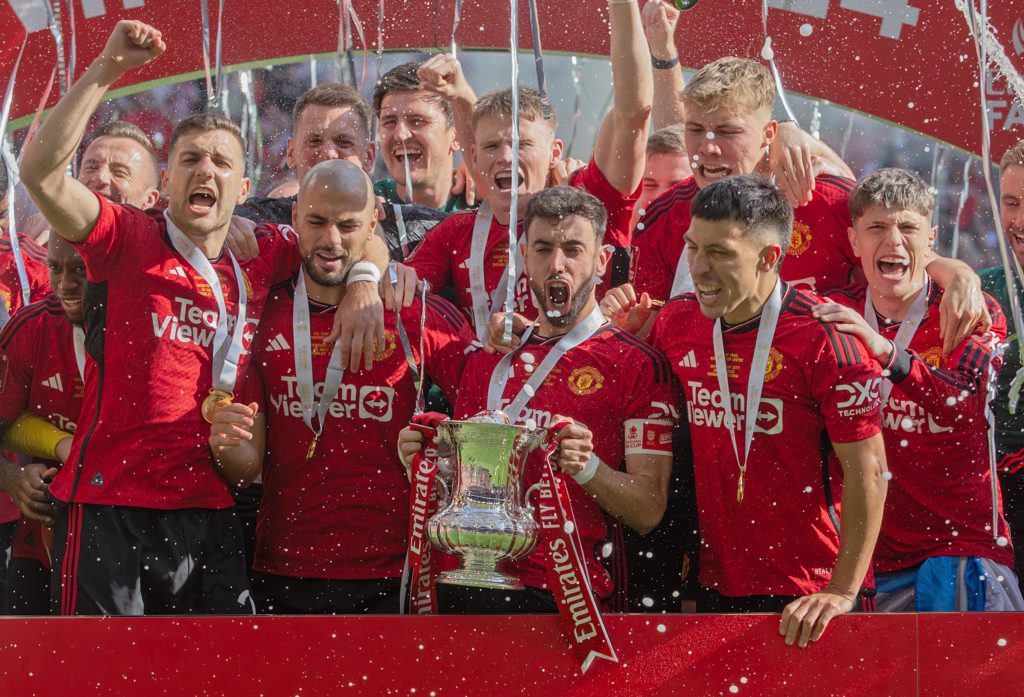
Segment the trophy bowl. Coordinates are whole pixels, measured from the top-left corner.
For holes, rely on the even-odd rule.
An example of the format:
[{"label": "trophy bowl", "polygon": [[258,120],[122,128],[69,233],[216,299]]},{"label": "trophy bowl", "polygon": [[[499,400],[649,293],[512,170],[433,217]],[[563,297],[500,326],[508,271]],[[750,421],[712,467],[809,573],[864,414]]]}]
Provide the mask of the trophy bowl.
[{"label": "trophy bowl", "polygon": [[439,446],[449,449],[454,479],[447,505],[428,520],[428,536],[431,543],[441,550],[459,557],[461,563],[457,569],[441,572],[437,580],[444,583],[505,590],[521,590],[523,586],[517,578],[499,570],[498,565],[505,560],[513,561],[529,554],[538,542],[538,527],[532,507],[524,500],[524,467],[528,454],[545,440],[545,431],[510,424],[502,413],[490,413],[465,421],[448,420],[440,423],[438,429]]}]

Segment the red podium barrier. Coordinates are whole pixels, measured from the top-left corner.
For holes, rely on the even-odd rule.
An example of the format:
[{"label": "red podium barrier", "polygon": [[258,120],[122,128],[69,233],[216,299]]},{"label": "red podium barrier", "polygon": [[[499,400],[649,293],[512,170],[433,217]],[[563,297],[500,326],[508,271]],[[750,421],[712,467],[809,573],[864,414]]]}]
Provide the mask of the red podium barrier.
[{"label": "red podium barrier", "polygon": [[556,617],[433,617],[81,618],[0,618],[0,695],[218,695],[406,695],[440,697],[524,695],[610,697],[649,695],[773,695],[912,696],[1017,694],[1024,679],[1024,616],[1017,613],[959,615],[855,615],[838,618],[821,641],[804,650],[785,646],[777,632],[778,616],[605,616],[621,662],[617,665],[599,662],[583,676],[563,644]]}]

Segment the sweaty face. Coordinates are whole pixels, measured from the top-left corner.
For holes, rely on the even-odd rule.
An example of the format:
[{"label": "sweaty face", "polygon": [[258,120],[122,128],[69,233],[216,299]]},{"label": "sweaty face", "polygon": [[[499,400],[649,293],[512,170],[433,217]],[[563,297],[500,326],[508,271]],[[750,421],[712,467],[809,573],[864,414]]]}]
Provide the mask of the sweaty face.
[{"label": "sweaty face", "polygon": [[310,168],[322,161],[336,159],[348,160],[368,172],[372,166],[375,156],[375,148],[364,131],[357,113],[349,106],[330,107],[319,105],[308,105],[302,110],[287,147],[287,159],[289,166],[296,170],[300,183]]},{"label": "sweaty face", "polygon": [[685,105],[686,114],[685,141],[687,151],[691,159],[692,170],[698,186],[704,187],[729,175],[752,174],[765,157],[766,150],[777,128],[768,109],[764,113],[747,111],[732,107],[720,106],[714,109],[686,100]]},{"label": "sweaty face", "polygon": [[243,201],[249,190],[249,181],[245,176],[245,160],[239,140],[227,130],[185,132],[180,136],[169,156],[168,166],[163,173],[164,190],[168,198],[168,211],[174,221],[186,232],[205,235],[227,227],[235,206]]},{"label": "sweaty face", "polygon": [[86,268],[83,260],[76,250],[58,235],[52,235],[47,248],[47,259],[50,286],[59,299],[66,315],[72,324],[80,325],[84,321],[83,298],[86,276]]},{"label": "sweaty face", "polygon": [[[510,117],[498,116],[485,116],[479,119],[474,129],[476,142],[473,147],[474,165],[487,184],[486,196],[497,211],[508,211],[511,205],[512,161],[512,122]],[[519,175],[518,188],[520,212],[524,210],[529,197],[546,187],[550,171],[560,158],[562,145],[555,137],[549,126],[543,122],[521,119],[519,127],[520,135],[518,170]]]},{"label": "sweaty face", "polygon": [[876,204],[869,207],[861,217],[854,221],[850,233],[850,239],[855,255],[861,258],[863,271],[873,294],[903,300],[910,299],[922,286],[925,280],[925,268],[936,230],[925,216],[913,210],[892,209]]},{"label": "sweaty face", "polygon": [[651,202],[674,185],[690,177],[693,173],[686,153],[654,153],[647,157],[641,193],[635,205],[635,216],[639,217]]},{"label": "sweaty face", "polygon": [[407,159],[413,186],[433,182],[451,175],[456,144],[454,127],[449,127],[444,113],[437,99],[422,91],[402,91],[388,93],[382,100],[379,121],[380,142],[384,161],[392,178],[404,186],[410,185],[405,181],[405,162]]},{"label": "sweaty face", "polygon": [[696,294],[702,313],[711,320],[722,316],[727,322],[734,323],[748,319],[756,314],[760,306],[758,291],[763,277],[767,274],[775,275],[769,268],[771,260],[765,260],[771,249],[776,250],[775,260],[781,248],[767,245],[756,236],[746,235],[740,224],[732,220],[710,221],[694,217],[686,234],[687,256],[695,286]]},{"label": "sweaty face", "polygon": [[608,254],[598,245],[592,224],[580,216],[572,215],[565,219],[550,221],[538,218],[531,221],[524,253],[526,270],[531,288],[538,301],[540,311],[553,326],[562,327],[573,326],[593,296],[594,277],[604,273]]},{"label": "sweaty face", "polygon": [[149,155],[139,144],[129,138],[101,137],[93,141],[84,152],[78,177],[79,181],[92,191],[102,194],[115,203],[121,203],[143,208],[150,206],[156,201],[156,168]]},{"label": "sweaty face", "polygon": [[1010,165],[1004,169],[1000,177],[1000,214],[1004,230],[1011,249],[1021,264],[1024,264],[1024,166],[1018,165]]},{"label": "sweaty face", "polygon": [[362,191],[357,195],[330,185],[308,186],[301,191],[293,209],[293,218],[304,268],[312,281],[326,287],[341,285],[353,265],[362,258],[367,243],[373,233],[377,220],[377,208]]}]

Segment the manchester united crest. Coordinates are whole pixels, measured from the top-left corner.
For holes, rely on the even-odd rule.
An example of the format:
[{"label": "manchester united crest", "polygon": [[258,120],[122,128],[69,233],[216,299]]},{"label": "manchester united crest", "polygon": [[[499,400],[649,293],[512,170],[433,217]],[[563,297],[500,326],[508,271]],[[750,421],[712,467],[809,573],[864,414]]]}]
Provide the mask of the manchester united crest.
[{"label": "manchester united crest", "polygon": [[794,221],[790,242],[787,254],[794,256],[799,256],[805,252],[810,247],[812,239],[811,231],[809,226],[799,221]]},{"label": "manchester united crest", "polygon": [[942,366],[943,358],[942,350],[940,346],[935,346],[918,353],[920,358],[934,368],[939,368]]},{"label": "manchester united crest", "polygon": [[783,356],[775,347],[771,347],[765,370],[765,381],[770,381],[776,378],[780,373],[783,367]]},{"label": "manchester united crest", "polygon": [[[382,352],[377,360],[385,360],[391,357],[395,351],[397,338],[395,332],[389,331],[385,331],[384,346]],[[377,351],[377,341],[375,337],[374,342],[374,350]]]},{"label": "manchester united crest", "polygon": [[589,366],[574,369],[568,378],[569,388],[574,394],[584,396],[593,394],[603,387],[604,377],[596,368]]}]

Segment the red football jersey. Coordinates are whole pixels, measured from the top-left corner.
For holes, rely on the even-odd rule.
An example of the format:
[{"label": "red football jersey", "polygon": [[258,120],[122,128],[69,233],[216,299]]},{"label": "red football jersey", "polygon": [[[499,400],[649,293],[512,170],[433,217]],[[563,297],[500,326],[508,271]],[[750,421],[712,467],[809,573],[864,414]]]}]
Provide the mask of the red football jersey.
[{"label": "red football jersey", "polygon": [[[408,262],[416,271],[420,278],[426,279],[434,290],[450,287],[456,289],[458,307],[466,313],[473,325],[472,299],[468,266],[476,211],[465,211],[453,214],[430,230]],[[609,183],[592,159],[589,164],[572,174],[570,185],[585,190],[602,201],[609,213],[608,227],[603,244],[619,247],[629,247],[629,222],[639,190],[629,197],[621,194]],[[499,224],[496,219],[492,219],[484,254],[484,282],[488,297],[497,285],[508,263],[508,226]],[[522,274],[517,281],[515,293],[515,311],[533,320],[537,315],[527,278]],[[611,274],[610,267],[599,287],[599,298],[607,285]],[[523,235],[521,221],[517,233]]]},{"label": "red football jersey", "polygon": [[[51,293],[45,249],[33,240],[18,232],[20,251],[23,259],[30,292],[30,302],[40,301]],[[22,286],[8,232],[4,232],[0,237],[0,301],[8,308],[8,313],[12,315],[23,306]]]},{"label": "red football jersey", "polygon": [[[76,430],[84,392],[84,383],[79,373],[74,351],[73,330],[57,297],[52,295],[43,300],[28,305],[11,320],[0,334],[0,419],[13,420],[27,410],[45,418],[58,428],[73,434]],[[48,555],[40,543],[40,524],[21,518],[12,551],[14,557],[38,559],[44,566],[49,567]]]},{"label": "red football jersey", "polygon": [[[200,405],[212,386],[212,344],[219,310],[210,287],[171,246],[162,213],[116,205],[97,195],[101,213],[91,234],[75,246],[84,259],[90,284],[86,290],[86,348],[96,367],[89,366],[79,427],[67,463],[49,489],[58,500],[164,509],[229,507],[234,504],[225,483],[215,471],[208,443],[209,427],[200,414]],[[287,280],[301,263],[295,242],[265,226],[258,231],[259,255],[242,265],[248,298],[240,373],[248,359],[248,349],[271,284]],[[237,317],[238,288],[227,253],[212,263],[223,286],[229,317]]]},{"label": "red football jersey", "polygon": [[[253,358],[243,391],[246,402],[257,401],[267,416],[267,437],[263,473],[263,495],[258,516],[254,570],[303,578],[358,579],[401,576],[407,541],[409,484],[396,450],[399,431],[410,422],[414,410],[415,386],[396,328],[394,312],[385,312],[385,346],[383,356],[369,371],[347,372],[329,412],[311,462],[305,460],[314,433],[304,423],[295,374],[292,283],[272,293],[254,344]],[[428,295],[423,347],[427,375],[453,398],[474,335],[464,317],[448,301]],[[311,343],[316,396],[322,392],[332,346],[322,342],[333,327],[335,309],[311,302]],[[419,355],[421,305],[418,299],[400,315],[418,365],[425,363]]]},{"label": "red football jersey", "polygon": [[[789,247],[781,271],[781,278],[791,285],[804,286],[820,291],[843,287],[851,281],[850,274],[859,263],[852,250],[848,236],[848,229],[852,224],[847,206],[849,195],[855,184],[852,180],[822,174],[817,178],[812,201],[794,210],[794,223]],[[684,236],[690,225],[690,205],[700,189],[692,177],[677,184],[653,201],[637,224],[633,236],[631,266],[631,281],[639,294],[646,291],[655,299],[668,299],[677,267],[685,245]]]},{"label": "red football jersey", "polygon": [[[994,298],[984,296],[994,324],[987,335],[970,337],[947,356],[943,356],[939,306],[943,293],[937,284],[930,284],[928,311],[906,350],[900,352],[890,371],[893,387],[882,415],[888,466],[891,472],[882,527],[875,551],[875,570],[884,573],[914,566],[933,556],[982,556],[1013,567],[1012,545],[998,546],[995,536],[1010,539],[999,496],[997,533],[993,534],[993,504],[992,477],[985,410],[990,366],[997,372],[1001,358],[992,356],[995,346],[1006,338],[1006,320]],[[864,314],[866,284],[860,283],[830,294],[828,298]],[[880,335],[894,340],[901,323],[890,323],[878,315]]]},{"label": "red football jersey", "polygon": [[[671,422],[678,418],[678,394],[666,359],[660,352],[625,332],[607,326],[595,335],[564,355],[547,377],[528,404],[523,419],[533,419],[540,428],[550,426],[554,415],[568,416],[588,427],[593,433],[594,451],[606,465],[623,470],[627,453],[651,451],[671,455]],[[613,583],[599,559],[599,547],[608,535],[605,514],[595,499],[570,477],[565,477],[594,590],[600,597],[608,597],[613,591]],[[480,352],[471,356],[462,380],[455,412],[457,418],[468,418],[486,409],[488,385],[493,371],[501,356]],[[524,357],[532,356],[537,367],[557,342],[557,338],[545,340],[531,336],[524,348],[517,352],[503,394],[503,405],[512,400],[529,378]],[[527,586],[545,588],[548,584],[548,552],[542,544],[530,556],[505,566]],[[540,463],[532,458],[526,472],[526,487],[540,479]]]},{"label": "red football jersey", "polygon": [[[813,318],[810,308],[821,300],[803,291],[787,287],[769,357],[745,481],[743,503],[737,502],[739,468],[724,421],[724,411],[715,368],[712,321],[702,314],[694,294],[684,294],[662,309],[647,340],[666,353],[683,391],[690,425],[702,546],[699,583],[728,596],[795,595],[816,592],[828,584],[837,557],[839,537],[826,505],[828,495],[840,509],[842,471],[829,442],[856,442],[880,433],[877,387],[881,371],[860,342]],[[748,378],[760,320],[755,318],[722,332],[739,450],[743,453],[743,424]]]}]

